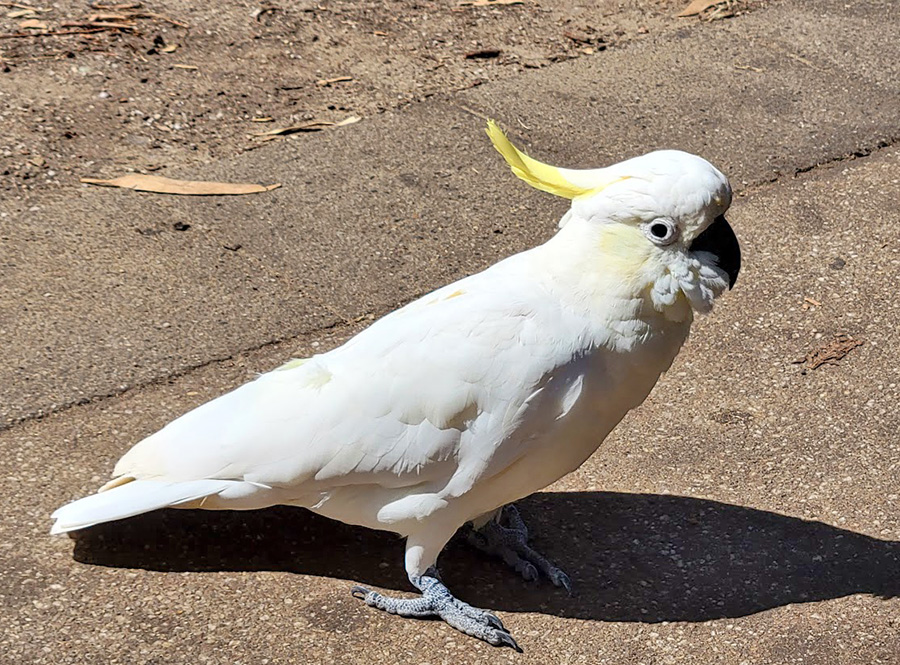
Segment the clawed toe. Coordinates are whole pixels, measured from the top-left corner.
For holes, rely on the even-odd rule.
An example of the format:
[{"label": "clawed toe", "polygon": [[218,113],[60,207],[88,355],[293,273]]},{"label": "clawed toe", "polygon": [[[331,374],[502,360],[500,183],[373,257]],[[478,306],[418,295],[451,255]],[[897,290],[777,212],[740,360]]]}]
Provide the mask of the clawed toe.
[{"label": "clawed toe", "polygon": [[410,599],[391,598],[361,586],[352,586],[351,593],[354,597],[362,600],[368,605],[399,616],[420,618],[429,617],[438,617],[461,632],[485,641],[495,646],[510,646],[521,653],[521,649],[497,616],[490,612],[472,606],[454,597],[449,591],[436,577],[436,571],[431,570],[430,574],[415,578],[410,578],[413,583],[422,593],[422,597]]},{"label": "clawed toe", "polygon": [[552,583],[557,587],[564,588],[570,596],[572,593],[572,584],[567,574],[558,568],[553,568],[549,571],[548,576]]},{"label": "clawed toe", "polygon": [[487,626],[494,629],[505,632],[508,632],[501,620],[497,616],[490,612],[467,606],[468,610],[474,610],[474,612],[463,612],[468,616],[476,621],[483,623]]},{"label": "clawed toe", "polygon": [[571,581],[565,573],[528,545],[528,530],[517,509],[512,504],[503,508],[494,519],[479,529],[470,531],[468,535],[468,542],[481,551],[500,558],[527,581],[537,581],[542,575],[548,578],[554,586],[564,588],[570,595],[572,590]]},{"label": "clawed toe", "polygon": [[498,617],[487,611],[462,604],[464,607],[456,606],[439,608],[437,614],[446,622],[458,630],[472,636],[485,641],[495,646],[510,646],[519,650],[518,645]]},{"label": "clawed toe", "polygon": [[355,598],[365,600],[368,595],[372,592],[368,589],[364,587],[358,585],[354,585],[351,589],[351,595]]},{"label": "clawed toe", "polygon": [[508,646],[520,653],[524,651],[520,648],[516,641],[508,632],[502,631],[497,631],[492,637],[493,638],[486,640],[494,646]]},{"label": "clawed toe", "polygon": [[521,565],[517,569],[519,573],[524,580],[530,582],[539,580],[540,575],[536,567],[528,561],[523,560]]}]

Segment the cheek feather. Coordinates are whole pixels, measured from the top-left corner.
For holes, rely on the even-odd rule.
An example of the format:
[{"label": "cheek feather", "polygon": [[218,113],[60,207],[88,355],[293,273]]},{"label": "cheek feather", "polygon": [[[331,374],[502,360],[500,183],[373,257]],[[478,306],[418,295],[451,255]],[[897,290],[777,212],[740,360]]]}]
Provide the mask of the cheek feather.
[{"label": "cheek feather", "polygon": [[600,265],[606,279],[613,283],[629,286],[637,291],[641,290],[648,284],[647,264],[651,259],[652,248],[640,230],[635,228],[619,225],[611,225],[602,229],[597,243]]},{"label": "cheek feather", "polygon": [[711,309],[713,300],[728,284],[718,272],[694,257],[690,257],[676,251],[661,252],[649,242],[639,228],[615,224],[600,229],[597,241],[599,282],[595,286],[603,292],[621,297],[648,297],[652,307],[668,319],[680,321],[690,318],[693,310],[704,313]]}]

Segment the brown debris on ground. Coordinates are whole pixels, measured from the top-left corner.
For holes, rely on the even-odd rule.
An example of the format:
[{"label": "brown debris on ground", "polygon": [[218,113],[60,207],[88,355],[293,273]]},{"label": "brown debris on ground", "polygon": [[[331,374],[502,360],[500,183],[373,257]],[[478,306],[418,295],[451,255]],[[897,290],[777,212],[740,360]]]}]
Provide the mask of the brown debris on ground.
[{"label": "brown debris on ground", "polygon": [[807,364],[804,370],[814,370],[824,365],[835,365],[854,349],[865,344],[862,340],[855,339],[847,334],[839,334],[834,338],[827,341],[816,348],[809,351],[803,358],[792,361],[792,364]]},{"label": "brown debris on ground", "polygon": [[681,18],[699,17],[702,21],[712,21],[735,17],[741,12],[741,8],[742,3],[737,0],[694,0],[677,15]]},{"label": "brown debris on ground", "polygon": [[252,183],[228,183],[220,182],[179,180],[157,176],[138,174],[131,174],[112,179],[80,178],[82,183],[108,187],[124,188],[142,192],[196,196],[227,195],[241,195],[268,192],[281,186],[280,184],[264,185]]}]

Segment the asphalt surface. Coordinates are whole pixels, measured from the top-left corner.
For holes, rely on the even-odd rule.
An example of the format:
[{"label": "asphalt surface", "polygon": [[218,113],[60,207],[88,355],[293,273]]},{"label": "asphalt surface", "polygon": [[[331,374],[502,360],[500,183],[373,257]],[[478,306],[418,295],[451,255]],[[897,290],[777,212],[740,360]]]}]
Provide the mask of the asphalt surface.
[{"label": "asphalt surface", "polygon": [[[428,100],[336,131],[256,150],[190,176],[283,183],[283,188],[260,196],[223,199],[170,198],[86,187],[11,221],[3,298],[21,306],[3,327],[14,331],[0,379],[3,414],[0,471],[8,486],[0,542],[0,659],[18,663],[302,663],[306,662],[725,663],[895,663],[900,661],[900,416],[900,326],[895,291],[900,268],[899,210],[900,24],[892,2],[777,2],[723,24],[693,23],[671,35]],[[701,321],[670,373],[581,469],[520,505],[539,548],[568,571],[577,589],[571,598],[547,585],[528,584],[457,543],[441,559],[447,583],[465,601],[496,610],[526,651],[522,655],[480,644],[439,623],[407,621],[379,614],[349,596],[352,582],[407,592],[400,540],[285,509],[239,514],[166,511],[90,530],[75,541],[47,536],[51,510],[98,487],[126,448],[182,412],[286,360],[332,347],[381,314],[429,290],[549,237],[565,203],[528,189],[507,172],[482,133],[483,117],[497,117],[534,156],[565,166],[596,166],[666,145],[698,152],[723,168],[740,192],[729,217],[743,243],[744,267],[737,288]],[[839,346],[845,334],[863,344],[817,369],[811,351]],[[185,233],[152,232],[177,219],[192,225]]]}]

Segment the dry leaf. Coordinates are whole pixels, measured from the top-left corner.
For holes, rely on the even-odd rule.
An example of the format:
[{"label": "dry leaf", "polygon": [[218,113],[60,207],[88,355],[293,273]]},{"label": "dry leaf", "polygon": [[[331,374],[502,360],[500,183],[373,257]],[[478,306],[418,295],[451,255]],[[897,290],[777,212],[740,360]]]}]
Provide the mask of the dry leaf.
[{"label": "dry leaf", "polygon": [[469,6],[474,7],[501,6],[499,5],[515,5],[524,4],[524,0],[461,0],[456,5],[460,7],[465,7]]},{"label": "dry leaf", "polygon": [[200,67],[190,65],[182,64],[174,64],[173,67],[176,68],[187,70],[198,70],[199,68]]},{"label": "dry leaf", "polygon": [[31,19],[23,21],[19,24],[19,28],[23,30],[28,29],[43,30],[47,30],[49,27],[47,23],[43,21],[36,19]]},{"label": "dry leaf", "polygon": [[602,40],[599,36],[589,34],[586,32],[579,30],[567,30],[562,34],[567,38],[576,43],[589,45]]},{"label": "dry leaf", "polygon": [[264,192],[279,188],[282,184],[263,185],[248,183],[231,183],[179,180],[157,176],[141,174],[131,174],[112,179],[81,178],[80,182],[102,186],[125,188],[141,191],[158,193],[184,195],[240,195]]},{"label": "dry leaf", "polygon": [[388,33],[383,31],[376,30],[371,33],[376,36],[380,36],[384,37],[388,36]]},{"label": "dry leaf", "polygon": [[7,18],[13,19],[34,16],[37,12],[33,9],[17,9],[6,14]]},{"label": "dry leaf", "polygon": [[165,53],[171,53],[173,52],[178,48],[178,44],[170,44],[160,49],[160,52]]},{"label": "dry leaf", "polygon": [[864,341],[855,339],[845,334],[839,334],[833,339],[822,344],[817,348],[807,353],[805,357],[791,362],[794,364],[799,364],[806,363],[809,369],[816,369],[824,364],[835,365],[851,351],[856,348],[863,345]]},{"label": "dry leaf", "polygon": [[321,131],[328,128],[345,126],[358,122],[362,119],[357,116],[350,116],[338,122],[315,120],[295,125],[284,127],[274,128],[265,132],[253,133],[249,135],[252,138],[258,138],[263,141],[268,141],[286,135],[303,132],[312,132]]},{"label": "dry leaf", "polygon": [[352,81],[354,77],[350,76],[341,76],[333,78],[317,80],[316,83],[317,86],[326,86],[335,83],[341,82]]},{"label": "dry leaf", "polygon": [[698,15],[704,11],[719,4],[723,4],[726,0],[692,0],[688,6],[678,14],[678,17],[689,17]]}]

